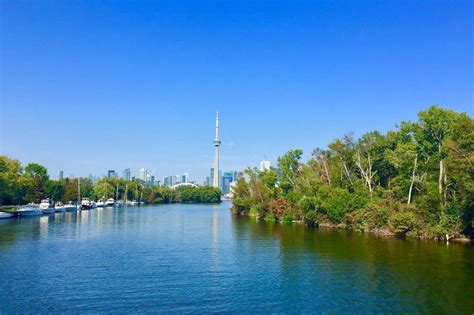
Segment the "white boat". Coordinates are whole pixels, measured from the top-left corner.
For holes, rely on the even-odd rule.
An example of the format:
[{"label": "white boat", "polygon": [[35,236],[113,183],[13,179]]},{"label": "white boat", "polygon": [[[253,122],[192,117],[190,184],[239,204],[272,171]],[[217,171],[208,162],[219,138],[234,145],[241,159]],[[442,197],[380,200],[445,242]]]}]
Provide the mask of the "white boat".
[{"label": "white boat", "polygon": [[77,206],[75,205],[71,202],[68,203],[68,204],[64,206],[65,210],[65,211],[69,212],[73,212],[77,211]]},{"label": "white boat", "polygon": [[43,214],[53,214],[55,213],[55,209],[52,204],[49,198],[45,199],[43,199],[40,204],[39,207],[43,212]]},{"label": "white boat", "polygon": [[14,213],[2,212],[0,210],[0,219],[7,219],[13,217],[15,214]]},{"label": "white boat", "polygon": [[122,200],[118,200],[116,203],[116,207],[123,207],[124,206],[124,202]]},{"label": "white boat", "polygon": [[115,200],[112,198],[110,198],[106,200],[105,204],[107,207],[111,207],[115,206]]},{"label": "white boat", "polygon": [[93,208],[93,204],[91,200],[88,198],[83,198],[81,202],[81,209],[84,210],[88,210]]},{"label": "white boat", "polygon": [[138,202],[136,201],[127,201],[126,204],[128,206],[137,206],[138,204]]},{"label": "white boat", "polygon": [[66,210],[64,206],[63,207],[62,203],[57,203],[59,204],[56,204],[54,208],[55,210],[55,212],[65,212]]},{"label": "white boat", "polygon": [[103,199],[99,199],[96,204],[98,208],[106,206],[105,205],[105,203]]},{"label": "white boat", "polygon": [[40,209],[37,205],[33,204],[29,204],[25,206],[24,206],[16,211],[18,215],[23,217],[40,216],[43,214],[43,210]]}]

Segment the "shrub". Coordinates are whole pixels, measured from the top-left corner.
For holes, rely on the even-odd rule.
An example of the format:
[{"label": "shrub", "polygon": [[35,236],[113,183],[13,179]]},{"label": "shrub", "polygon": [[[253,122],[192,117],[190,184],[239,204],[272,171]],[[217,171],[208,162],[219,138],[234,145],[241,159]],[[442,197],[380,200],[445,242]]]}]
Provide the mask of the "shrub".
[{"label": "shrub", "polygon": [[394,213],[390,216],[389,225],[391,229],[394,233],[404,235],[409,232],[416,233],[417,229],[418,231],[419,223],[416,214],[410,211],[402,211],[404,212]]},{"label": "shrub", "polygon": [[294,219],[293,216],[289,215],[284,215],[282,219],[282,222],[286,224],[292,224]]}]

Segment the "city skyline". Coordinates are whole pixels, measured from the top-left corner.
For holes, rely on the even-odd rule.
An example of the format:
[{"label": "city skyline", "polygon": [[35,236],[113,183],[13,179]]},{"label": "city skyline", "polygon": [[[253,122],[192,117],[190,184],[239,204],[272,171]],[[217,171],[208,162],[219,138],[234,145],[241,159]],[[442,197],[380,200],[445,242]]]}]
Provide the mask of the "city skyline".
[{"label": "city skyline", "polygon": [[175,3],[105,4],[93,6],[84,2],[63,2],[52,5],[46,1],[28,2],[2,2],[2,56],[0,114],[0,153],[19,160],[24,165],[33,161],[46,166],[52,177],[61,170],[66,174],[87,177],[89,173],[103,175],[110,169],[121,175],[122,170],[130,168],[136,178],[138,169],[156,170],[157,175],[189,172],[198,183],[209,174],[213,159],[214,113],[218,108],[222,118],[220,157],[221,170],[242,170],[249,166],[258,167],[260,160],[270,160],[272,165],[289,149],[302,148],[306,160],[316,147],[323,147],[335,138],[351,132],[357,137],[371,130],[387,131],[400,121],[416,119],[417,112],[435,104],[473,115],[472,43],[464,38],[472,38],[472,4],[466,1],[433,4],[417,2],[394,6],[389,1],[370,5],[338,2],[331,5],[322,3],[289,4],[273,3],[242,4],[188,3],[185,7]]}]

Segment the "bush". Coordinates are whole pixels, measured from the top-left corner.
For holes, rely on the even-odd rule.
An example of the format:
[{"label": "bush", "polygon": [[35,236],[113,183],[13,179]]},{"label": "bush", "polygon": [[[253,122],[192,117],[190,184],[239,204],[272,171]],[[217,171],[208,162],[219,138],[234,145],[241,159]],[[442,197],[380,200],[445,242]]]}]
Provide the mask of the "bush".
[{"label": "bush", "polygon": [[287,201],[282,198],[280,198],[270,201],[269,205],[270,213],[275,216],[275,217],[280,218],[289,212],[291,208],[291,206]]},{"label": "bush", "polygon": [[284,215],[282,219],[282,222],[286,224],[292,224],[294,219],[293,216],[289,215]]},{"label": "bush", "polygon": [[418,219],[415,213],[408,211],[404,211],[399,213],[394,213],[390,216],[389,225],[392,231],[397,234],[404,235],[409,232],[413,232],[411,233],[415,235],[419,227]]}]

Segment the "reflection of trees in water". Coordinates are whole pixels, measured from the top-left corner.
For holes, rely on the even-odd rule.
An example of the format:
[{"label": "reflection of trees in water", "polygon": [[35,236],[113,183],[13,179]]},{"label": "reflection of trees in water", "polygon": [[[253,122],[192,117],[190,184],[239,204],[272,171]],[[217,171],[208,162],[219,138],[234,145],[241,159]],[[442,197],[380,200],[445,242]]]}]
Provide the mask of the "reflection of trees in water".
[{"label": "reflection of trees in water", "polygon": [[12,218],[10,219],[0,220],[0,248],[6,246],[13,245],[16,239],[16,228],[17,226],[16,221],[20,218]]},{"label": "reflection of trees in water", "polygon": [[[244,217],[233,216],[232,221],[235,238],[242,240],[248,239],[251,252],[261,252],[269,248],[261,248],[278,242],[278,246],[272,250],[279,251],[280,276],[279,285],[287,288],[281,292],[289,295],[283,298],[291,300],[293,294],[303,296],[308,295],[309,303],[319,303],[317,297],[330,299],[332,289],[335,298],[346,296],[349,311],[351,306],[355,309],[369,309],[373,311],[438,312],[448,313],[453,311],[468,313],[474,311],[474,247],[452,244],[448,246],[444,244],[425,241],[398,239],[391,237],[382,237],[344,230],[316,229],[298,225],[289,225],[260,222]],[[302,290],[310,290],[310,294]],[[304,310],[304,305],[299,306]]]}]

